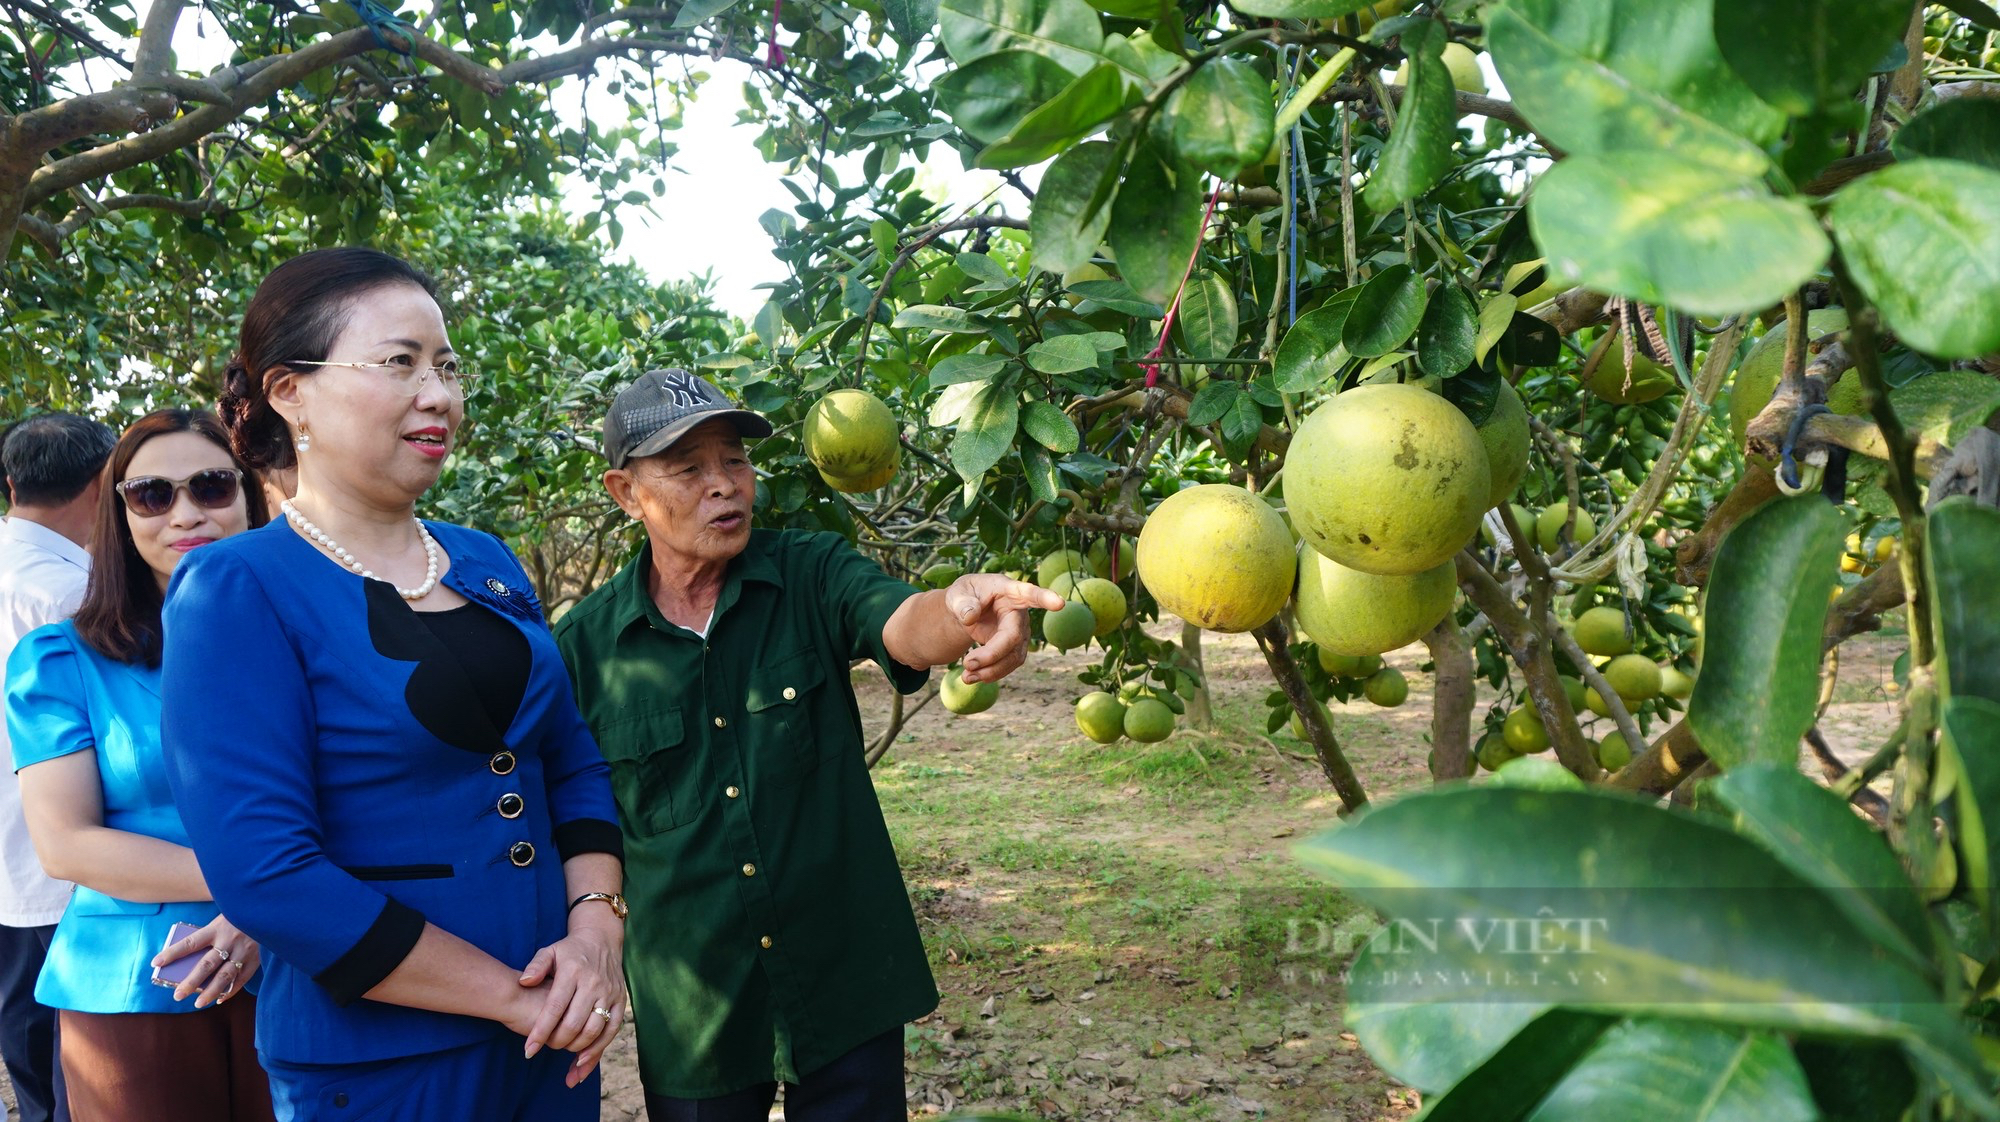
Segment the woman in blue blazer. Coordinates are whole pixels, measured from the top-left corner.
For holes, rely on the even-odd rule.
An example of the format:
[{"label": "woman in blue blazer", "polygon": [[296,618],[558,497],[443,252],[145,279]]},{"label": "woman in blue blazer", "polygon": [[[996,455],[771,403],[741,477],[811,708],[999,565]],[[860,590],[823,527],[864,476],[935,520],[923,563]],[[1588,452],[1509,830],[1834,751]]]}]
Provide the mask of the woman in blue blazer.
[{"label": "woman in blue blazer", "polygon": [[257,1037],[280,1119],[563,1122],[598,1118],[597,1062],[623,1022],[621,844],[606,766],[578,713],[560,660],[524,571],[496,537],[414,517],[414,503],[436,479],[464,418],[465,373],[458,369],[429,280],[400,260],[366,249],[333,249],[301,255],[267,276],[248,306],[221,409],[238,453],[257,468],[297,466],[297,493],[271,525],[198,553],[176,573],[166,612],[164,741],[172,784],[203,872],[225,912],[265,948]]},{"label": "woman in blue blazer", "polygon": [[[173,800],[161,750],[160,635],[162,595],[172,572],[187,555],[266,521],[266,508],[214,416],[172,408],[147,415],[125,432],[109,458],[92,545],[92,576],[76,619],[31,631],[13,651],[6,672],[6,714],[30,837],[50,874],[77,883],[37,982],[36,999],[59,1010],[70,1115],[77,1122],[271,1119],[270,1093],[254,1053],[252,988],[260,959],[256,944],[216,910]],[[177,988],[152,985],[152,967],[198,954]],[[207,704],[228,705],[231,689],[220,678]],[[168,947],[171,927],[179,922],[197,930]]]}]

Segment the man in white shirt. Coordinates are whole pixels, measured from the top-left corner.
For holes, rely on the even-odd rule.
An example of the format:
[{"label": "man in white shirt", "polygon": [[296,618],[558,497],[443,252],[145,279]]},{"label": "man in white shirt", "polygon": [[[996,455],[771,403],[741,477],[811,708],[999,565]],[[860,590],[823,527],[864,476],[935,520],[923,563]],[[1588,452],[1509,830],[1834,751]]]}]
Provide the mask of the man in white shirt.
[{"label": "man in white shirt", "polygon": [[[103,424],[65,413],[48,413],[18,423],[0,439],[0,477],[10,509],[0,527],[0,669],[25,633],[74,614],[86,589],[90,559],[85,549],[97,516],[103,466],[115,443],[115,434]],[[27,834],[4,721],[0,721],[0,1051],[14,1088],[22,1122],[68,1122],[58,1062],[55,1013],[34,1000],[35,983],[72,886],[46,876]]]}]

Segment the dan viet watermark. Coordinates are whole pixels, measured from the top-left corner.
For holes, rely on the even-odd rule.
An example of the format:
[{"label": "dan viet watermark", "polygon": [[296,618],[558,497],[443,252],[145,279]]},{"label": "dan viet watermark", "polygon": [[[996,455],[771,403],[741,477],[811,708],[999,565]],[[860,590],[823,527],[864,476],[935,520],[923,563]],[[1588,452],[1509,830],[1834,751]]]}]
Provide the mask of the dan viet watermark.
[{"label": "dan viet watermark", "polygon": [[[1760,1004],[1801,1002],[1902,1003],[1923,999],[1922,964],[1862,932],[1879,910],[1880,899],[1864,888],[1835,903],[1852,905],[1852,923],[1840,912],[1827,916],[1827,892],[1815,889],[1788,902],[1785,890],[1744,889],[1725,892],[1618,888],[1478,888],[1371,893],[1372,909],[1332,889],[1244,893],[1240,900],[1242,988],[1245,994],[1385,1003],[1452,1002],[1520,1002],[1602,1005],[1645,1003]],[[1856,969],[1858,955],[1887,969]]]}]

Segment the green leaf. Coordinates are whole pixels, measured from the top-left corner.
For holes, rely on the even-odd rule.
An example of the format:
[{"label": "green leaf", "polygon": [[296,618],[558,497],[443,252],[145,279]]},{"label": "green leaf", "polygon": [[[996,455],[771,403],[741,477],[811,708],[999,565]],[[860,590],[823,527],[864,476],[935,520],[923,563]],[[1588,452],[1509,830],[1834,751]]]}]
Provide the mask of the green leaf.
[{"label": "green leaf", "polygon": [[1917,1079],[1904,1052],[1890,1045],[1861,1041],[1800,1039],[1792,1047],[1823,1114],[1822,1122],[1878,1122],[1883,1119],[1901,1119],[1917,1093]]},{"label": "green leaf", "polygon": [[1555,271],[1593,289],[1700,314],[1726,314],[1773,303],[1811,277],[1825,261],[1830,247],[1811,211],[1797,199],[1775,197],[1754,177],[1727,174],[1666,154],[1628,152],[1596,156],[1574,155],[1552,166],[1535,185],[1528,207],[1531,231]]},{"label": "green leaf", "polygon": [[1166,109],[1174,146],[1181,159],[1224,179],[1236,176],[1244,167],[1260,164],[1272,144],[1274,107],[1270,81],[1244,60],[1223,57],[1201,66],[1172,96]]},{"label": "green leaf", "polygon": [[1052,503],[1056,501],[1060,483],[1054,463],[1047,449],[1037,444],[1025,444],[1019,449],[1025,476],[1030,492],[1039,502]]},{"label": "green leaf", "polygon": [[2000,928],[2000,914],[1996,914],[1996,899],[2000,897],[2000,885],[1995,885],[1995,874],[2000,871],[2000,704],[1982,696],[1950,696],[1941,709],[1940,767],[1956,767],[1959,777],[1953,796],[1958,813],[1958,847],[1963,856],[1963,880],[1969,885],[1990,929]]},{"label": "green leaf", "polygon": [[968,484],[975,482],[999,462],[1013,446],[1019,420],[1019,403],[1012,387],[989,383],[979,387],[957,420],[957,428],[948,450],[954,468]]},{"label": "green leaf", "polygon": [[1068,335],[1046,339],[1031,346],[1023,355],[1023,359],[1030,368],[1046,374],[1074,373],[1098,367],[1098,352],[1088,339],[1080,336]]},{"label": "green leaf", "polygon": [[1029,227],[1034,265],[1059,275],[1090,261],[1103,241],[1111,218],[1111,206],[1101,206],[1094,215],[1087,213],[1091,199],[1105,176],[1116,176],[1117,146],[1105,141],[1086,142],[1059,156],[1044,172],[1030,207]]},{"label": "green leaf", "polygon": [[1422,276],[1406,265],[1397,264],[1384,269],[1364,284],[1348,310],[1342,327],[1341,340],[1348,352],[1359,357],[1370,358],[1387,354],[1395,350],[1415,332],[1425,312],[1427,297]]},{"label": "green leaf", "polygon": [[1620,1018],[1606,1014],[1558,1007],[1541,1013],[1463,1079],[1427,1104],[1423,1116],[1426,1122],[1517,1122],[1611,1030],[1620,1024]]},{"label": "green leaf", "polygon": [[[1343,1019],[1371,1059],[1380,1068],[1397,1079],[1430,1095],[1451,1087],[1491,1057],[1527,1025],[1549,1009],[1547,1005],[1524,1001],[1450,1003],[1415,1003],[1374,1004],[1352,1000]],[[1368,956],[1366,951],[1356,967],[1365,967]]]},{"label": "green leaf", "polygon": [[1202,195],[1199,175],[1187,166],[1171,166],[1150,145],[1140,144],[1113,204],[1108,237],[1125,282],[1142,298],[1163,305],[1170,301],[1196,248],[1202,222]]},{"label": "green leaf", "polygon": [[1515,106],[1542,137],[1576,156],[1637,149],[1671,155],[1677,160],[1751,178],[1762,174],[1770,163],[1763,147],[1779,138],[1785,117],[1758,99],[1722,58],[1715,41],[1711,4],[1695,0],[1511,0],[1489,11],[1486,40],[1497,70]]},{"label": "green leaf", "polygon": [[1144,320],[1158,320],[1165,314],[1161,304],[1140,298],[1123,280],[1107,280],[1085,281],[1069,286],[1069,291],[1100,307]]},{"label": "green leaf", "polygon": [[1866,936],[1899,955],[1915,969],[1928,975],[1934,971],[1935,950],[1924,905],[1897,857],[1881,836],[1865,824],[1843,799],[1801,774],[1794,762],[1745,764],[1708,783],[1704,790],[1734,814],[1737,831],[1761,845],[1774,858],[1806,880],[1821,887]]},{"label": "green leaf", "polygon": [[1849,102],[1876,63],[1899,42],[1910,19],[1910,5],[1902,0],[1844,0],[1835,7],[1820,0],[1718,0],[1713,6],[1715,43],[1736,74],[1761,100],[1794,117]]},{"label": "green leaf", "polygon": [[1471,367],[1444,382],[1442,386],[1442,396],[1460,409],[1475,426],[1484,425],[1498,401],[1502,379],[1496,367],[1484,365]]},{"label": "green leaf", "polygon": [[[1360,1000],[1382,1002],[1415,992],[1436,1001],[1560,1000],[1601,1011],[1704,1019],[1749,1027],[1902,1041],[1965,1087],[1980,1080],[1964,1028],[1935,986],[1863,936],[1829,897],[1713,817],[1696,816],[1600,789],[1547,791],[1462,785],[1405,795],[1301,844],[1295,852],[1313,870],[1418,934],[1436,929],[1435,949],[1412,937],[1401,941],[1398,972],[1351,970],[1348,992]],[[1534,979],[1522,969],[1538,957],[1494,932],[1517,931],[1516,924],[1534,925],[1555,947]],[[1592,917],[1587,944],[1578,922],[1564,917]]]},{"label": "green leaf", "polygon": [[906,47],[913,47],[932,31],[937,24],[939,5],[938,0],[884,0],[883,5],[893,37]]},{"label": "green leaf", "polygon": [[1007,50],[988,55],[943,74],[934,85],[943,108],[961,130],[983,143],[996,143],[1046,102],[1063,92],[1076,79],[1067,69],[1045,55],[1022,50]]},{"label": "green leaf", "polygon": [[1815,494],[1771,500],[1724,536],[1715,558],[1706,605],[1705,662],[1688,706],[1686,721],[1707,755],[1724,769],[1759,760],[1795,766],[1801,739],[1816,718],[1822,631],[1829,595],[1835,583],[1844,525],[1836,510]]},{"label": "green leaf", "polygon": [[1136,97],[1120,69],[1106,62],[1078,78],[1052,98],[1025,116],[1004,136],[979,153],[975,167],[1001,169],[1038,163],[1066,150],[1134,103]]},{"label": "green leaf", "polygon": [[1501,293],[1488,296],[1479,309],[1478,332],[1474,352],[1475,361],[1483,363],[1488,352],[1507,332],[1519,303],[1519,298],[1514,294]]},{"label": "green leaf", "polygon": [[2000,627],[1995,626],[1994,595],[2000,584],[2000,512],[1978,505],[1971,497],[1961,496],[1942,501],[1928,516],[1928,580],[1933,591],[1933,614],[1939,657],[1943,665],[1940,683],[1948,697],[1978,697],[2000,704]]},{"label": "green leaf", "polygon": [[671,27],[675,29],[684,29],[694,27],[710,18],[735,6],[742,0],[689,0],[679,10]]},{"label": "green leaf", "polygon": [[1021,415],[1021,428],[1032,438],[1052,452],[1065,455],[1075,452],[1080,445],[1080,436],[1073,422],[1060,408],[1046,401],[1034,401],[1027,404]]},{"label": "green leaf", "polygon": [[1926,374],[1890,391],[1889,399],[1898,417],[1913,435],[1930,438],[1948,447],[1956,445],[1972,430],[1981,427],[2000,405],[2000,380],[1969,370],[1942,370]]},{"label": "green leaf", "polygon": [[1273,19],[1330,19],[1356,12],[1369,7],[1376,0],[1244,0],[1230,5],[1245,15]]},{"label": "green leaf", "polygon": [[1226,358],[1235,347],[1239,328],[1238,309],[1232,286],[1224,276],[1211,270],[1200,270],[1194,274],[1183,296],[1177,323],[1185,353],[1196,358]]},{"label": "green leaf", "polygon": [[1859,287],[1878,307],[1886,324],[1913,348],[1942,357],[1974,357],[2000,347],[2000,172],[1960,161],[1928,159],[1892,165],[1845,188],[1833,200],[1829,219],[1847,264]]},{"label": "green leaf", "polygon": [[1472,299],[1455,281],[1447,280],[1432,295],[1417,329],[1417,348],[1418,364],[1426,373],[1445,378],[1453,377],[1474,363],[1479,326]]},{"label": "green leaf", "polygon": [[1189,405],[1187,422],[1194,425],[1208,425],[1220,420],[1242,393],[1244,388],[1241,383],[1230,379],[1215,378],[1199,389]]},{"label": "green leaf", "polygon": [[1096,12],[1083,0],[944,0],[939,9],[939,36],[952,59],[961,65],[1004,50],[1023,50],[1047,56],[1079,75],[1100,61],[1097,54],[1103,43],[1102,26]]},{"label": "green leaf", "polygon": [[1245,458],[1263,427],[1261,410],[1254,398],[1246,393],[1236,397],[1221,418],[1221,429],[1225,450],[1232,458],[1240,460]]},{"label": "green leaf", "polygon": [[1317,389],[1340,372],[1352,357],[1341,342],[1350,307],[1359,295],[1362,287],[1356,286],[1337,292],[1316,309],[1298,318],[1287,331],[1274,356],[1273,371],[1277,388],[1284,393],[1302,393]]},{"label": "green leaf", "polygon": [[1783,1039],[1775,1035],[1689,1021],[1634,1018],[1611,1029],[1527,1116],[1528,1122],[1598,1122],[1605,1119],[1644,1119],[1648,1122],[1820,1122],[1821,1115],[1800,1065]]},{"label": "green leaf", "polygon": [[990,327],[963,309],[946,305],[918,304],[900,310],[891,324],[896,328],[913,328],[954,333],[986,333]]},{"label": "green leaf", "polygon": [[1923,158],[1956,159],[2000,171],[2000,102],[1980,97],[1963,97],[1944,102],[1917,115],[1894,134],[1890,146],[1900,161],[1912,161]]},{"label": "green leaf", "polygon": [[939,361],[931,368],[928,380],[930,388],[939,389],[954,384],[988,380],[1004,369],[1009,360],[1003,356],[979,353],[964,353],[949,356]]},{"label": "green leaf", "polygon": [[1369,177],[1364,196],[1370,208],[1384,213],[1432,188],[1455,164],[1452,148],[1458,129],[1452,78],[1441,58],[1447,37],[1441,24],[1425,19],[1403,33],[1402,48],[1409,57],[1410,74],[1407,89],[1397,108],[1394,124],[1374,173]]}]

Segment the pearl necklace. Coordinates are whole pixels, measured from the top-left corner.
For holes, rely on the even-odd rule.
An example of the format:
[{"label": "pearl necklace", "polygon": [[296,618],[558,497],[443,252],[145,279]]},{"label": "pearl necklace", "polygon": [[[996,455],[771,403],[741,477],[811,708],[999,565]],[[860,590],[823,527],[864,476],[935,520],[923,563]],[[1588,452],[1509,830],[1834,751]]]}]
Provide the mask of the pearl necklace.
[{"label": "pearl necklace", "polygon": [[[314,541],[352,571],[366,579],[376,579],[374,573],[305,516],[290,500],[281,501],[281,509],[291,523],[305,536]],[[434,540],[420,520],[416,520],[416,527],[424,547],[427,561],[427,572],[425,581],[415,588],[407,589],[395,585],[395,590],[405,601],[416,601],[428,595],[436,586],[438,579],[438,551]]]}]

